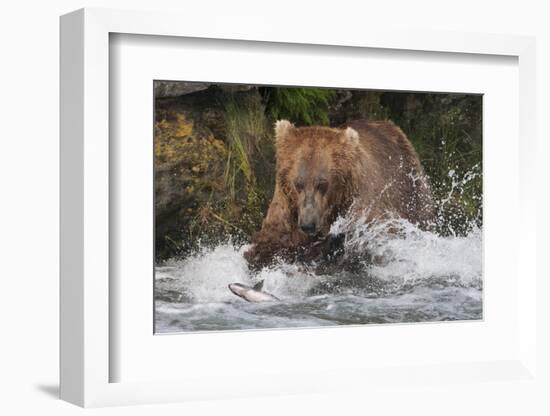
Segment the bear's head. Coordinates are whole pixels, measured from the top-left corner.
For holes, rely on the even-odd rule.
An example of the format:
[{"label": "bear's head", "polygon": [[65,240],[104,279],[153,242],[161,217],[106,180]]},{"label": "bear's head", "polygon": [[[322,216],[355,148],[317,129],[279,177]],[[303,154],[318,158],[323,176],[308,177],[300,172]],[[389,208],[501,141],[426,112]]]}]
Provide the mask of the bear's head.
[{"label": "bear's head", "polygon": [[277,161],[277,183],[288,203],[289,208],[290,222],[310,238],[321,237],[327,235],[331,225],[337,217],[348,209],[352,201],[354,185],[353,176],[353,165],[359,146],[359,135],[353,128],[339,129],[324,127],[296,127],[287,120],[279,120],[275,126]]}]

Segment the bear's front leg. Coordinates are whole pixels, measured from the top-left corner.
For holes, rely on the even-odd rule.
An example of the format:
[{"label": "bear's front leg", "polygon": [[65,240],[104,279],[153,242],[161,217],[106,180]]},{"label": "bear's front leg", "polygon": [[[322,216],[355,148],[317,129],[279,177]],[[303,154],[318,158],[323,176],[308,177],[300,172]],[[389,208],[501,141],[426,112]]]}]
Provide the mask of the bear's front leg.
[{"label": "bear's front leg", "polygon": [[272,244],[264,242],[254,243],[254,245],[244,253],[244,257],[248,263],[250,269],[254,270],[258,270],[269,265],[273,262],[275,253],[279,252],[282,250],[276,247]]},{"label": "bear's front leg", "polygon": [[307,237],[301,233],[293,231],[282,233],[274,233],[273,230],[262,230],[255,236],[253,246],[243,254],[252,270],[257,270],[270,265],[279,259],[290,262],[296,261],[299,249],[307,243]]}]

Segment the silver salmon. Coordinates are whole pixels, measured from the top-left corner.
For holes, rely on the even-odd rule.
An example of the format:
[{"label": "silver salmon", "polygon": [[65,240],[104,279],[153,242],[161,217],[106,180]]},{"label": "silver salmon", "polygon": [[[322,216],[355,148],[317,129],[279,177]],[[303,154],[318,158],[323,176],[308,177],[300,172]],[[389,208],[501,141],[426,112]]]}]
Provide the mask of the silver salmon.
[{"label": "silver salmon", "polygon": [[278,301],[279,299],[275,296],[261,290],[264,282],[261,282],[253,287],[252,287],[239,283],[233,283],[228,285],[228,286],[232,293],[244,299],[249,302],[257,303],[262,302],[269,302]]}]

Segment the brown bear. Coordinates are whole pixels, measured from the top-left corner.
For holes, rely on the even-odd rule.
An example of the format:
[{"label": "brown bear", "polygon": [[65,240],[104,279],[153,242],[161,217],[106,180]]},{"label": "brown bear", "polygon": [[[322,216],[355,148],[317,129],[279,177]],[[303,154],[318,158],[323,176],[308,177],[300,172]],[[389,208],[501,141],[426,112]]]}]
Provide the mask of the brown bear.
[{"label": "brown bear", "polygon": [[369,122],[362,120],[351,122],[342,129],[315,126],[309,127],[296,127],[287,120],[279,120],[275,126],[276,148],[276,183],[273,197],[260,231],[253,236],[252,247],[245,253],[245,257],[253,267],[260,267],[269,263],[277,256],[288,257],[318,246],[320,241],[326,240],[333,222],[339,217],[347,214],[363,218],[369,222],[397,216],[421,225],[427,225],[433,217],[431,189],[418,157],[412,145],[400,128],[390,121]]}]

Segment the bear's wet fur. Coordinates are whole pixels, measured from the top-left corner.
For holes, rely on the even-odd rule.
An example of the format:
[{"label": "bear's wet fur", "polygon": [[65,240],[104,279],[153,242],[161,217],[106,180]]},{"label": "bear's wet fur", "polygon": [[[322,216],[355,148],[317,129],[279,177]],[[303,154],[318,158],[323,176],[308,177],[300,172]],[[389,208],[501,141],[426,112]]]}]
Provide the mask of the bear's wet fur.
[{"label": "bear's wet fur", "polygon": [[427,226],[433,219],[433,206],[430,184],[414,148],[402,130],[391,121],[354,121],[341,128],[333,128],[316,126],[296,127],[287,120],[279,120],[275,126],[276,148],[276,173],[274,194],[262,227],[252,238],[253,246],[245,253],[245,257],[254,269],[270,264],[276,257],[306,260],[329,256],[338,248],[333,243],[343,241],[341,237],[329,235],[330,227],[339,216],[351,215],[369,222],[394,217],[403,218],[422,227]]}]

